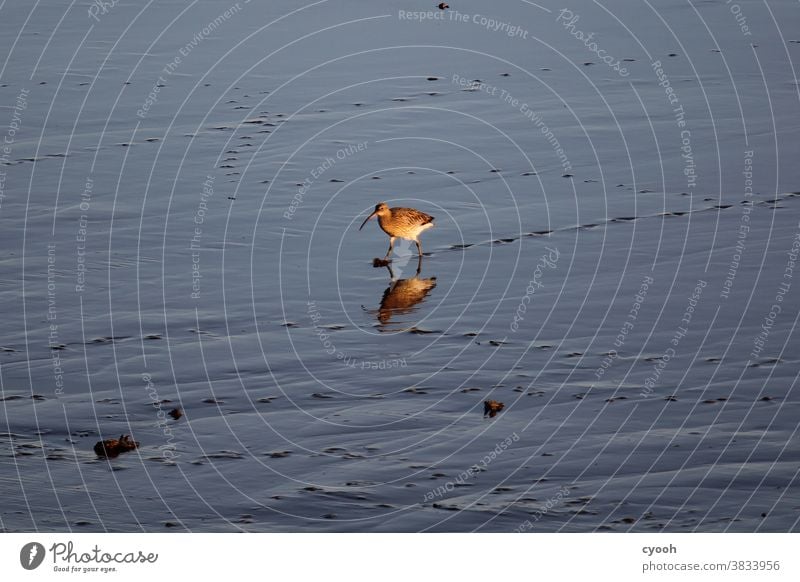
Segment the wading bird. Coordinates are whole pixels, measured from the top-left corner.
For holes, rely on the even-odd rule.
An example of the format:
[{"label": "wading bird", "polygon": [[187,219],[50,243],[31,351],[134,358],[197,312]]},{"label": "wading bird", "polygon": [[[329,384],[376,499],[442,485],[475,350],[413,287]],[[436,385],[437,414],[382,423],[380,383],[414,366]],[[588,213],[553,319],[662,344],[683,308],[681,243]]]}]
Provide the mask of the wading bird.
[{"label": "wading bird", "polygon": [[362,224],[359,230],[373,217],[377,215],[380,228],[390,237],[390,245],[385,257],[387,259],[392,252],[395,239],[401,238],[415,242],[420,257],[423,253],[418,237],[422,232],[434,226],[433,217],[415,209],[398,207],[390,208],[384,203],[379,203]]}]

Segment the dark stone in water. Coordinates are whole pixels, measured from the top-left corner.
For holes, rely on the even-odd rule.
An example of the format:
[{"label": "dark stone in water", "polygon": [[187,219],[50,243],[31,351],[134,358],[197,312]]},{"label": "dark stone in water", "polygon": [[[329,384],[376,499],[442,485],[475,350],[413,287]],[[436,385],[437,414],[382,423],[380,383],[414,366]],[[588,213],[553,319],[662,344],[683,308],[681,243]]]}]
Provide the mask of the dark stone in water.
[{"label": "dark stone in water", "polygon": [[119,439],[106,439],[95,444],[94,451],[99,457],[109,458],[113,458],[124,452],[134,450],[139,447],[139,442],[132,440],[129,435],[120,435]]},{"label": "dark stone in water", "polygon": [[488,400],[484,402],[484,417],[489,416],[490,418],[494,418],[498,412],[502,411],[504,407],[504,403],[499,402],[494,400]]}]

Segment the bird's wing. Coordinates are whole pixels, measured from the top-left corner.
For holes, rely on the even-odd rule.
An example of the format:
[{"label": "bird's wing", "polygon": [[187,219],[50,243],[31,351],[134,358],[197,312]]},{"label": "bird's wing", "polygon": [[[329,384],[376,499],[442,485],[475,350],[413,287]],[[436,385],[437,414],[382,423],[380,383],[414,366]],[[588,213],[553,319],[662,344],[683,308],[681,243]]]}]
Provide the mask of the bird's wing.
[{"label": "bird's wing", "polygon": [[397,208],[392,210],[393,216],[395,215],[401,217],[401,219],[409,224],[418,224],[420,225],[429,223],[433,221],[434,217],[413,208]]}]

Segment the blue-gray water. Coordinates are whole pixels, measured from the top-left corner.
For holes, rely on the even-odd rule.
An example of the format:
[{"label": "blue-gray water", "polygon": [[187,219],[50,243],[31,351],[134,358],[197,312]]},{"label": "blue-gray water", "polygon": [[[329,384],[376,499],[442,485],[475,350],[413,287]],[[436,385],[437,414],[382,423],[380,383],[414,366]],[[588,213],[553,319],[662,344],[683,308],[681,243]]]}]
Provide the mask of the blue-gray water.
[{"label": "blue-gray water", "polygon": [[[0,195],[0,291],[4,320],[0,336],[0,428],[1,530],[182,531],[796,531],[800,517],[797,434],[799,197],[796,3],[739,3],[748,30],[726,4],[575,2],[568,15],[553,3],[508,2],[500,6],[465,0],[432,20],[418,21],[407,13],[432,7],[410,2],[242,2],[116,4],[103,13],[82,4],[6,2],[0,12]],[[421,240],[426,253],[418,275],[414,245],[397,242],[392,271],[371,266],[388,242],[374,221],[357,228],[379,201],[421,209],[437,219]],[[96,458],[96,441],[130,433],[142,446],[111,461]],[[506,404],[495,418],[483,417],[485,399]],[[176,421],[165,414],[176,407],[185,413]]]}]

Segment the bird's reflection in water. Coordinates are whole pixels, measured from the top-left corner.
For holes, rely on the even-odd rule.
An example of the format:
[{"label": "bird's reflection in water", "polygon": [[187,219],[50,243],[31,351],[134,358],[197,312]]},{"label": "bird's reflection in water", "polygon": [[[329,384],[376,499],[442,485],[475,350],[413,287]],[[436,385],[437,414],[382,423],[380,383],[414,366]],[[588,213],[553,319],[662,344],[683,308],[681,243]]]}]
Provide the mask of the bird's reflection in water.
[{"label": "bird's reflection in water", "polygon": [[415,275],[411,278],[397,279],[391,262],[379,261],[375,263],[376,267],[385,266],[389,272],[391,283],[384,292],[378,309],[369,311],[375,315],[380,323],[379,329],[386,332],[393,317],[412,313],[418,304],[424,300],[429,293],[436,285],[436,277],[420,278],[422,263],[422,255],[418,259]]}]

